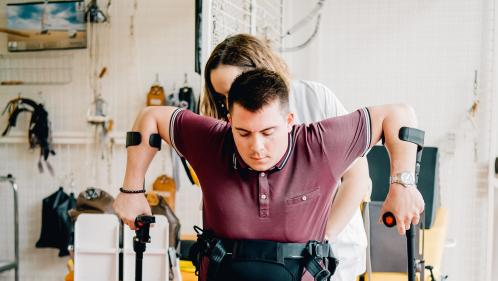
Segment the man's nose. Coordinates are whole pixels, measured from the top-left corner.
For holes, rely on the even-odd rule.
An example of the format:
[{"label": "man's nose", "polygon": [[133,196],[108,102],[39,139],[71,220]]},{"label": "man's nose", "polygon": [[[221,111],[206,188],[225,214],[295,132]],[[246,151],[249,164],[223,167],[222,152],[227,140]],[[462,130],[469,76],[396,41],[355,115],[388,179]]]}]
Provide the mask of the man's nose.
[{"label": "man's nose", "polygon": [[251,149],[255,152],[256,152],[260,153],[264,151],[264,139],[260,136],[256,135],[253,139],[252,143],[251,144]]}]

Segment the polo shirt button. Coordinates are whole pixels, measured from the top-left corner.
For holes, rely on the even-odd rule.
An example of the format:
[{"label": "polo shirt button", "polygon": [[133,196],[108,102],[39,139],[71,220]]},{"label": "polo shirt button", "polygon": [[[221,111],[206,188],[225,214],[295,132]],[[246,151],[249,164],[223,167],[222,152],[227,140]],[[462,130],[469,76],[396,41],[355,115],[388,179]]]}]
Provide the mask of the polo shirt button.
[{"label": "polo shirt button", "polygon": [[265,177],[265,173],[263,171],[260,175],[261,177]]},{"label": "polo shirt button", "polygon": [[266,198],[267,200],[267,195],[266,194],[262,194],[261,197],[261,199],[265,200]]},{"label": "polo shirt button", "polygon": [[302,196],[301,200],[302,198],[302,201],[306,201],[307,200],[307,196],[303,195],[305,196]]}]

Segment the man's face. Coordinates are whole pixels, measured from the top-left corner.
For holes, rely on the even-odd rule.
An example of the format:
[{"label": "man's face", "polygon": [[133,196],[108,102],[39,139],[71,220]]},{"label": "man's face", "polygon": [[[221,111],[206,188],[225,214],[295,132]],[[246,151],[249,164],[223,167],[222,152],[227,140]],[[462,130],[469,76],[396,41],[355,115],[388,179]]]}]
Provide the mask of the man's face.
[{"label": "man's face", "polygon": [[244,162],[255,171],[265,171],[275,166],[284,155],[288,145],[288,133],[292,130],[293,116],[291,113],[283,113],[280,107],[279,101],[276,100],[256,112],[250,112],[237,103],[233,105],[230,121],[231,121],[233,137],[238,151]]}]

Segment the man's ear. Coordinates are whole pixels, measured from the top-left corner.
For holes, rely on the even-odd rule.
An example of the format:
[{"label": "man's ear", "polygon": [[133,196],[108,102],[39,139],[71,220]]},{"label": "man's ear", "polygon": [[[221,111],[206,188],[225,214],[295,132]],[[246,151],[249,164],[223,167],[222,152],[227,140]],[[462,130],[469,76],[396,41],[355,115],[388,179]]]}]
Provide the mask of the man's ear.
[{"label": "man's ear", "polygon": [[294,113],[289,112],[287,115],[287,120],[288,132],[291,132],[292,131],[292,127],[294,124]]}]

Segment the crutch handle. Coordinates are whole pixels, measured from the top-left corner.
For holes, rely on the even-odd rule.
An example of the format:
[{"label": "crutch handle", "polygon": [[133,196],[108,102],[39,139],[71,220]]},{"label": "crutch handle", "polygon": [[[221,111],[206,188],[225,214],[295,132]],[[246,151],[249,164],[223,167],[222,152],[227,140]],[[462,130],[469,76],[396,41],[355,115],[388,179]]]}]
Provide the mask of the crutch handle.
[{"label": "crutch handle", "polygon": [[150,234],[149,236],[150,225],[155,222],[155,216],[139,215],[141,216],[137,216],[134,223],[137,228],[136,233],[135,240],[140,243],[149,243],[150,241]]},{"label": "crutch handle", "polygon": [[383,220],[384,225],[390,228],[394,227],[396,224],[396,220],[393,214],[394,213],[389,212],[385,212],[382,217],[382,222]]},{"label": "crutch handle", "polygon": [[137,229],[135,231],[135,236],[133,239],[133,248],[136,254],[135,269],[135,281],[142,281],[142,272],[143,254],[146,249],[146,244],[151,242],[151,239],[149,233],[151,223],[155,223],[155,216],[139,215],[141,216],[137,216],[134,223]]}]

